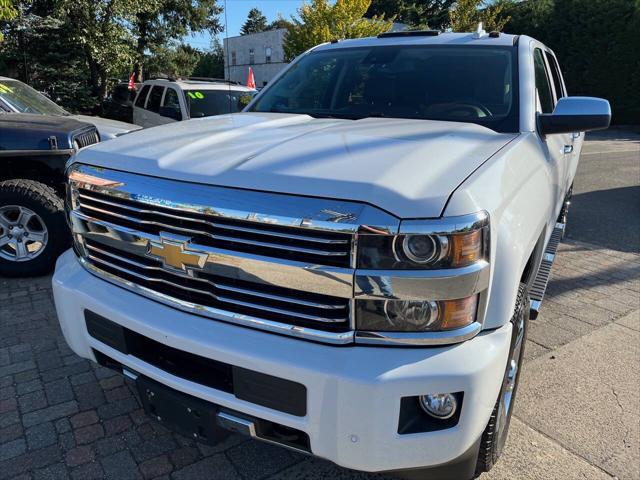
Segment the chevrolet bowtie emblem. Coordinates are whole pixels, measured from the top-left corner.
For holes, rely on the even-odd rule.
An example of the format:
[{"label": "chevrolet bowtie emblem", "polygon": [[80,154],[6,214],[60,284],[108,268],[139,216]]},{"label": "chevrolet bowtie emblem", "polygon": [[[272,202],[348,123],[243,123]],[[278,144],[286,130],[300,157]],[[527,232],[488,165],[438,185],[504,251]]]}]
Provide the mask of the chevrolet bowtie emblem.
[{"label": "chevrolet bowtie emblem", "polygon": [[189,249],[189,239],[185,237],[176,236],[160,232],[160,242],[148,240],[147,249],[147,254],[162,261],[163,266],[186,272],[188,267],[195,268],[203,268],[208,257],[206,252]]}]

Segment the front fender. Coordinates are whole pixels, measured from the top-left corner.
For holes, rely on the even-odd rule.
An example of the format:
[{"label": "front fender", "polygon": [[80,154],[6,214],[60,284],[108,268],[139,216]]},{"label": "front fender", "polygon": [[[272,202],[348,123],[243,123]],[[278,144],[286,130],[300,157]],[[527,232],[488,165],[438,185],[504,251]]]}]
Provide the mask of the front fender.
[{"label": "front fender", "polygon": [[491,269],[489,293],[484,322],[484,329],[498,328],[509,321],[513,313],[519,284],[528,261],[544,231],[547,238],[555,221],[555,194],[557,190],[559,177],[553,164],[547,160],[534,134],[521,135],[486,162],[460,185],[453,194],[444,213],[445,217],[482,210],[488,211],[490,215],[491,249]]}]

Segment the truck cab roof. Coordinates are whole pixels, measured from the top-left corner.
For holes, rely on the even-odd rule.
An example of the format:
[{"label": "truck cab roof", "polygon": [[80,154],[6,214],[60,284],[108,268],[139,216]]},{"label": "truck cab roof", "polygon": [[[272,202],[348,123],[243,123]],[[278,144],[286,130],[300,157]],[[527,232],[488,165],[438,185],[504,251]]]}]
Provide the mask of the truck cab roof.
[{"label": "truck cab roof", "polygon": [[475,46],[514,46],[520,36],[501,33],[486,33],[479,35],[475,33],[433,32],[393,32],[389,34],[383,34],[377,37],[368,37],[364,38],[343,40],[320,45],[315,50],[325,50],[338,48],[365,47],[393,45],[453,45],[460,46],[464,45]]}]

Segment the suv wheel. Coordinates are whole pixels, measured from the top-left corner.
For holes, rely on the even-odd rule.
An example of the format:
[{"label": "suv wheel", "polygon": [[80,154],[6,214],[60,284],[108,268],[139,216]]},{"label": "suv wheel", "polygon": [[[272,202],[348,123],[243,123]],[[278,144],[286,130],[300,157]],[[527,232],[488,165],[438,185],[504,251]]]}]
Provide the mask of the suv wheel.
[{"label": "suv wheel", "polygon": [[36,181],[19,179],[0,182],[0,275],[15,277],[41,275],[50,272],[58,256],[68,244],[68,235],[62,199],[58,197],[53,189]]},{"label": "suv wheel", "polygon": [[515,311],[511,320],[512,326],[512,336],[508,359],[500,393],[487,426],[481,438],[480,448],[476,470],[477,475],[490,470],[497,461],[503,450],[507,437],[520,375],[529,319],[530,305],[527,286],[522,283],[519,287]]}]

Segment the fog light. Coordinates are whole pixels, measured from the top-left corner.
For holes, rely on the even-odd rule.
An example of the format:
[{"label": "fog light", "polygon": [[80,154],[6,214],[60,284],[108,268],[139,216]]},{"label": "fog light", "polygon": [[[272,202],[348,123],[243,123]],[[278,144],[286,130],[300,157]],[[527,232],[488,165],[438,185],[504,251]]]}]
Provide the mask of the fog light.
[{"label": "fog light", "polygon": [[458,405],[455,395],[448,393],[431,394],[418,397],[419,403],[422,409],[431,416],[442,420],[450,418],[455,414]]}]

